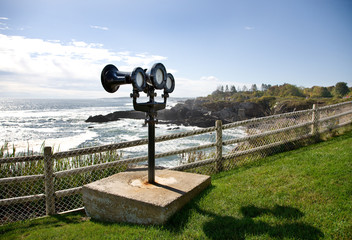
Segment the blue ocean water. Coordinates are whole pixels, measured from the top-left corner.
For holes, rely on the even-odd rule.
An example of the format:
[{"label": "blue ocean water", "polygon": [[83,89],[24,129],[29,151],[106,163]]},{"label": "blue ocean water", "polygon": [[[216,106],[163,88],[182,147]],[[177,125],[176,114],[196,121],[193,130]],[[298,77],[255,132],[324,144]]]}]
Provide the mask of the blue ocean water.
[{"label": "blue ocean water", "polygon": [[[143,126],[144,120],[123,119],[119,121],[101,124],[95,123],[86,123],[85,120],[90,116],[101,114],[107,114],[115,111],[128,110],[133,110],[132,100],[129,98],[113,98],[109,99],[9,99],[0,99],[0,144],[7,142],[16,146],[17,150],[30,148],[37,152],[45,140],[45,145],[53,146],[62,150],[66,150],[89,145],[94,145],[114,143],[124,141],[132,140],[147,136],[147,129]],[[168,107],[174,105],[183,99],[169,99],[168,103]],[[166,129],[161,128],[160,134],[165,133]]]},{"label": "blue ocean water", "polygon": [[[29,150],[35,152],[40,152],[43,145],[53,147],[55,152],[90,146],[96,146],[133,140],[147,138],[148,134],[148,128],[144,126],[144,120],[128,119],[105,123],[86,123],[85,121],[88,117],[100,114],[104,115],[115,111],[130,110],[134,110],[131,98],[82,99],[0,99],[0,147],[6,142],[15,147],[17,152]],[[157,136],[198,129],[198,127],[188,126],[179,126],[168,124],[158,124],[156,130],[156,136]],[[195,137],[190,140],[182,141],[175,141],[170,148],[174,150],[181,147],[188,147],[198,145],[210,139],[203,139]],[[133,152],[126,152],[125,154],[134,155],[147,155],[147,148],[141,148]],[[187,99],[169,98],[167,108],[170,108],[178,103]],[[168,159],[162,165],[166,166],[175,165],[177,161]],[[234,131],[234,135],[243,136],[243,131]],[[141,99],[142,102],[148,99]]]}]

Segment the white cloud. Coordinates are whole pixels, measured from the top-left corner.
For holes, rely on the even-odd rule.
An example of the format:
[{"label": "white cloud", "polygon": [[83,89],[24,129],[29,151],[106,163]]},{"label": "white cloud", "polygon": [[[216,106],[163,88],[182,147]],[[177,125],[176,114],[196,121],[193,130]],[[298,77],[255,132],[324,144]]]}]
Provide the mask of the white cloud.
[{"label": "white cloud", "polygon": [[245,26],[244,29],[249,31],[255,29],[254,27],[249,26]]},{"label": "white cloud", "polygon": [[219,86],[223,86],[226,87],[226,85],[230,88],[231,86],[235,86],[236,88],[245,86],[249,89],[251,85],[251,84],[235,81],[223,81],[217,77],[213,76],[202,76],[200,79],[196,80],[187,79],[181,78],[177,78],[177,80],[175,90],[172,96],[179,97],[192,97],[207,96],[216,90]]},{"label": "white cloud", "polygon": [[[0,63],[0,96],[11,96],[11,92],[15,94],[23,93],[24,96],[29,96],[44,97],[52,97],[54,93],[59,97],[101,97],[107,97],[106,93],[102,88],[100,82],[100,76],[102,68],[109,63],[114,63],[121,71],[130,71],[137,66],[148,68],[155,62],[167,59],[163,56],[152,55],[147,53],[139,54],[133,54],[129,52],[116,52],[103,48],[103,44],[89,43],[73,40],[69,43],[65,44],[57,40],[52,40],[48,41],[40,39],[27,38],[22,36],[9,36],[0,34],[0,50],[1,54]],[[125,91],[131,92],[130,85],[129,89],[120,87]],[[101,95],[97,96],[101,91]]]},{"label": "white cloud", "polygon": [[233,82],[225,82],[214,76],[204,76],[199,79],[195,80],[194,79],[180,78],[176,78],[176,83],[175,90],[172,94],[172,96],[179,97],[193,97],[206,96],[210,94],[217,89],[218,86],[221,85],[225,86],[228,85],[230,86],[238,83]]},{"label": "white cloud", "polygon": [[[0,30],[9,30],[10,29],[7,25],[7,23],[1,22],[0,23]],[[0,17],[0,21],[3,20],[8,20],[8,18],[6,17]]]},{"label": "white cloud", "polygon": [[95,29],[103,30],[106,31],[110,29],[107,27],[98,26],[94,25],[89,26],[94,29]]},{"label": "white cloud", "polygon": [[170,68],[168,68],[167,71],[168,73],[175,74],[179,71],[178,70]]},{"label": "white cloud", "polygon": [[[117,93],[111,94],[104,91],[100,82],[100,77],[101,71],[106,64],[114,64],[122,71],[131,71],[137,66],[144,68],[150,68],[153,63],[166,61],[168,57],[144,53],[139,53],[135,54],[129,51],[117,52],[107,49],[101,44],[87,42],[75,40],[65,44],[59,40],[48,40],[28,38],[21,36],[9,36],[0,34],[0,97],[53,98],[88,98],[111,97],[128,97],[132,89],[130,85],[121,86]],[[197,79],[193,79],[178,77],[179,72],[175,69],[169,69],[167,65],[167,71],[174,75],[176,83],[175,91],[171,95],[171,97],[191,97],[206,96],[216,90],[219,85],[227,85],[244,86],[241,83],[225,82],[214,76],[204,76]],[[162,92],[158,91],[158,96],[161,96]]]},{"label": "white cloud", "polygon": [[0,22],[0,30],[9,30],[10,28],[5,24]]},{"label": "white cloud", "polygon": [[192,97],[205,96],[211,93],[216,88],[216,84],[215,87],[212,82],[207,79],[203,77],[202,78],[197,80],[185,78],[176,78],[175,81],[175,89],[173,93],[172,92],[172,96],[179,97]]}]

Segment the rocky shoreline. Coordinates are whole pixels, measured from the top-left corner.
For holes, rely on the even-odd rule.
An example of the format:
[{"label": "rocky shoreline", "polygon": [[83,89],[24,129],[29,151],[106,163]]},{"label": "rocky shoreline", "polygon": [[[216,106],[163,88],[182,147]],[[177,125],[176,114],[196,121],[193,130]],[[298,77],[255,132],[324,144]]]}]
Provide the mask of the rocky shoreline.
[{"label": "rocky shoreline", "polygon": [[[172,124],[188,126],[209,127],[215,126],[216,120],[222,120],[223,124],[254,118],[257,118],[277,114],[308,109],[315,103],[323,106],[325,102],[317,102],[312,100],[308,100],[297,102],[292,101],[289,99],[284,99],[275,103],[273,107],[265,101],[252,102],[248,101],[244,102],[224,101],[214,101],[204,98],[188,99],[183,103],[179,103],[172,108],[158,111],[158,119],[160,124]],[[145,119],[145,113],[132,110],[130,111],[118,111],[105,115],[90,116],[85,122],[93,122],[102,123],[112,121],[117,121],[124,118],[137,119]]]},{"label": "rocky shoreline", "polygon": [[[269,115],[267,110],[257,103],[249,102],[233,103],[235,102],[210,102],[206,100],[198,99],[191,99],[177,105],[170,109],[165,109],[158,112],[159,123],[182,125],[187,126],[210,127],[215,126],[215,120],[222,120],[224,124],[228,123],[257,117],[261,117]],[[117,121],[122,118],[139,119],[145,119],[145,113],[134,111],[118,111],[105,115],[90,116],[85,122],[93,122],[102,123],[112,121]]]}]

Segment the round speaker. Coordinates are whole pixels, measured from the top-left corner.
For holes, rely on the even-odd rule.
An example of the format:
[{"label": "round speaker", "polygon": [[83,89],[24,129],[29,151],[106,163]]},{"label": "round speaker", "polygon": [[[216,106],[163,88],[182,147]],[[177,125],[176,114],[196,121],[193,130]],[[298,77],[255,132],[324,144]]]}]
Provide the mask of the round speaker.
[{"label": "round speaker", "polygon": [[121,84],[120,85],[118,80],[117,82],[118,77],[117,74],[118,70],[114,65],[110,64],[103,68],[101,75],[101,82],[104,88],[107,92],[112,93],[116,92]]},{"label": "round speaker", "polygon": [[166,85],[165,83],[164,91],[167,93],[172,93],[174,91],[175,85],[175,81],[173,75],[170,73],[168,73],[167,76]]},{"label": "round speaker", "polygon": [[151,83],[154,87],[156,89],[163,89],[165,85],[167,78],[167,74],[166,69],[164,65],[160,63],[157,63],[152,66],[152,67],[149,74],[149,78]]}]

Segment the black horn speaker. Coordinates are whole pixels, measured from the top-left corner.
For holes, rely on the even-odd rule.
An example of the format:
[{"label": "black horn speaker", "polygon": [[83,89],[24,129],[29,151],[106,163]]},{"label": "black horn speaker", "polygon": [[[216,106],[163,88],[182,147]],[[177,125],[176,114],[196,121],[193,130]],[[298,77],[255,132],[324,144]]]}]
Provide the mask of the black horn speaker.
[{"label": "black horn speaker", "polygon": [[123,72],[118,70],[118,68],[111,64],[105,66],[101,74],[101,82],[105,90],[110,93],[114,93],[115,92],[119,89],[120,85],[128,84],[132,84],[134,89],[138,91],[142,91],[145,89],[147,82],[147,77],[143,69],[139,67],[135,68],[132,72]]}]

